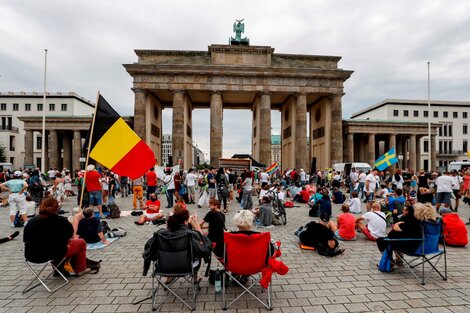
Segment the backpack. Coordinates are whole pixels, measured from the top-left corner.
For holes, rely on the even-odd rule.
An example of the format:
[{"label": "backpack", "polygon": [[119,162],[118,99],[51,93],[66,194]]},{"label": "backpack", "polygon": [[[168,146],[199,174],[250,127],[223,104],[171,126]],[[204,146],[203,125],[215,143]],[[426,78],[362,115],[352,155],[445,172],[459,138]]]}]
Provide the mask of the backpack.
[{"label": "backpack", "polygon": [[383,254],[378,265],[378,269],[383,272],[391,272],[393,268],[392,265],[392,261],[391,257],[392,253],[390,249],[390,244],[383,252]]},{"label": "backpack", "polygon": [[118,206],[114,203],[108,206],[109,214],[110,218],[119,218],[121,212]]},{"label": "backpack", "polygon": [[294,207],[294,203],[291,201],[287,201],[284,203],[284,207],[290,208]]},{"label": "backpack", "polygon": [[109,237],[112,238],[118,237],[122,237],[126,236],[127,232],[122,228],[118,227],[119,228],[113,228],[108,234]]},{"label": "backpack", "polygon": [[100,223],[102,227],[103,231],[103,235],[107,235],[106,234],[111,232],[111,230],[107,222],[105,221],[101,221],[101,223]]}]

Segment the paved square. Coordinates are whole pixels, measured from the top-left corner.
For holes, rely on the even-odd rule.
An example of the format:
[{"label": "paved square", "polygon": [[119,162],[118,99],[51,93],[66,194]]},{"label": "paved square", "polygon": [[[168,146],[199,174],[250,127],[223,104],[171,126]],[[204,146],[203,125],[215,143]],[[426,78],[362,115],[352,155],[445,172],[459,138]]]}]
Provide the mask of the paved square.
[{"label": "paved square", "polygon": [[[288,209],[288,222],[286,226],[278,226],[270,230],[273,238],[282,241],[282,260],[291,268],[286,276],[273,276],[273,311],[293,313],[302,312],[470,312],[470,248],[447,248],[449,278],[447,282],[434,275],[425,286],[420,286],[412,275],[400,269],[392,273],[380,273],[376,267],[380,255],[374,243],[366,241],[360,234],[358,241],[340,243],[346,250],[344,254],[334,258],[321,257],[316,252],[299,250],[293,231],[311,220],[306,205]],[[22,290],[32,276],[23,263],[22,234],[15,240],[0,245],[0,312],[151,312],[150,302],[133,306],[134,301],[147,296],[151,287],[151,278],[142,276],[143,260],[141,256],[145,242],[158,227],[151,225],[135,226],[133,216],[108,221],[112,227],[119,226],[127,230],[127,236],[101,250],[87,251],[91,259],[104,260],[99,274],[70,279],[70,283],[60,290],[52,294],[39,287],[23,295]],[[221,311],[221,296],[215,295],[213,286],[204,279],[201,284],[202,288],[197,300],[197,312],[208,312]],[[247,296],[227,312],[262,312],[266,310]],[[0,212],[0,236],[4,237],[16,230],[9,227],[8,209],[1,207]],[[162,312],[189,311],[171,298],[169,303],[163,306]],[[227,228],[234,229],[230,219],[239,208],[237,203],[233,203],[227,216]],[[121,210],[130,210],[132,198],[117,198]],[[465,205],[461,205],[460,215],[468,221],[470,209]],[[64,209],[69,210],[76,202],[75,198],[69,198]],[[204,217],[205,209],[197,209],[199,218]],[[191,213],[197,208],[190,204],[189,209]],[[334,214],[338,213],[340,207],[334,206]],[[162,207],[167,202],[163,199]]]}]

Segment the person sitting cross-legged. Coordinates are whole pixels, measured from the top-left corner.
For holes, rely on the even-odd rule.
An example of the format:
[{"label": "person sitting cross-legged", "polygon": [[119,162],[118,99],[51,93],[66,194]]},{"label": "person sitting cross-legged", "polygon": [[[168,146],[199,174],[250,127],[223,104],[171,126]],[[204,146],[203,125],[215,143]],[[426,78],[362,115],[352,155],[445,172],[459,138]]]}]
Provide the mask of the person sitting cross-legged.
[{"label": "person sitting cross-legged", "polygon": [[108,246],[109,242],[104,235],[103,231],[103,227],[100,221],[100,219],[94,216],[94,208],[87,208],[83,210],[83,218],[78,222],[77,235],[88,243],[93,243],[102,242]]},{"label": "person sitting cross-legged", "polygon": [[345,240],[347,241],[352,240],[356,240],[356,230],[355,232],[356,224],[356,219],[354,215],[349,212],[349,204],[343,204],[341,208],[342,214],[337,215],[337,222],[329,221],[327,225],[334,233],[335,237],[339,240]]},{"label": "person sitting cross-legged", "polygon": [[[386,230],[387,224],[385,214],[381,210],[380,204],[374,201],[371,206],[372,210],[366,213],[360,217],[356,219],[356,226],[357,230],[362,232],[368,240],[375,241],[380,237],[386,237]],[[363,224],[362,221],[366,221],[366,224]]]},{"label": "person sitting cross-legged", "polygon": [[163,221],[164,215],[163,213],[160,213],[160,208],[161,204],[157,197],[155,193],[151,193],[150,196],[149,200],[145,203],[145,212],[140,216],[139,220],[134,222],[137,225],[144,225],[146,221],[147,222],[151,222],[161,220]]},{"label": "person sitting cross-legged", "polygon": [[261,200],[261,206],[258,207],[253,209],[252,212],[257,215],[256,221],[256,225],[262,227],[268,227],[272,225],[273,214],[272,211],[272,205],[271,207],[269,196],[264,196]]}]

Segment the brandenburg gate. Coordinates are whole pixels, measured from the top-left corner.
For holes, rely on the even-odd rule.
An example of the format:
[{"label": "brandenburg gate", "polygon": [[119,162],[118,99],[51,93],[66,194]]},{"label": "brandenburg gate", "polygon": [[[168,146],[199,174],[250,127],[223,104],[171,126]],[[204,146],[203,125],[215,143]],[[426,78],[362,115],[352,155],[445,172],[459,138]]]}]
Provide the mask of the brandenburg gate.
[{"label": "brandenburg gate", "polygon": [[[281,140],[282,150],[281,163],[283,169],[295,167],[309,169],[313,157],[318,168],[330,167],[332,163],[341,162],[343,158],[342,108],[343,84],[353,72],[337,67],[341,57],[333,56],[299,55],[274,53],[274,48],[268,46],[210,45],[206,51],[134,50],[138,58],[136,63],[123,65],[133,78],[133,90],[135,94],[134,129],[154,150],[157,160],[161,161],[162,119],[162,109],[173,108],[172,122],[173,160],[182,159],[185,168],[192,166],[192,129],[197,126],[192,124],[192,109],[210,108],[210,161],[212,166],[218,166],[218,160],[222,157],[223,127],[224,109],[248,109],[252,111],[252,157],[265,165],[271,164],[271,110],[279,110],[281,114]],[[307,135],[307,122],[310,130]]]}]

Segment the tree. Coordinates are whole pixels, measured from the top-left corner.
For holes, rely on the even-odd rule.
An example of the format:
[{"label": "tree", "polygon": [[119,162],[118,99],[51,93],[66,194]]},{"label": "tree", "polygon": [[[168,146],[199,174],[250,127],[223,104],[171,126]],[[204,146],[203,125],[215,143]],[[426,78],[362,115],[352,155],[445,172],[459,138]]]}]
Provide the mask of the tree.
[{"label": "tree", "polygon": [[4,147],[1,143],[0,146],[0,162],[6,162],[6,150],[5,145]]}]

